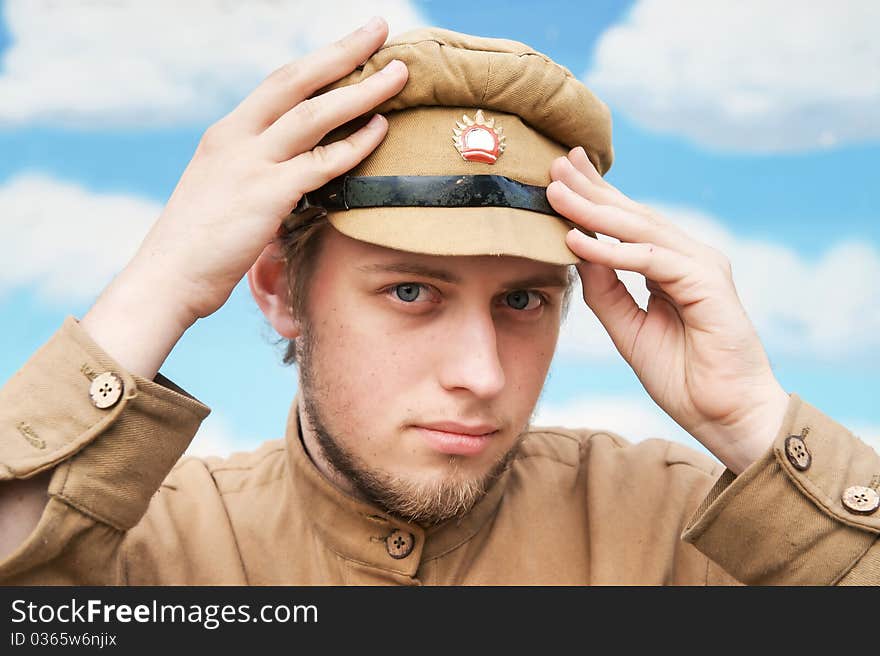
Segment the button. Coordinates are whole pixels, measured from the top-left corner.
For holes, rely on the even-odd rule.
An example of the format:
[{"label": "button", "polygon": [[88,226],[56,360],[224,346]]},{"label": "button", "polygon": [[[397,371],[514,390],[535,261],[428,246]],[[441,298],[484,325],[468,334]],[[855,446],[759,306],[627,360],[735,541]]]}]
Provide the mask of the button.
[{"label": "button", "polygon": [[851,512],[858,514],[872,514],[880,505],[880,494],[872,488],[860,486],[850,486],[844,492],[842,498],[843,505]]},{"label": "button", "polygon": [[400,530],[396,530],[386,537],[386,548],[391,558],[400,559],[407,557],[413,550],[415,543],[414,536],[410,533]]},{"label": "button", "polygon": [[800,436],[794,435],[789,435],[785,441],[785,453],[790,463],[797,469],[801,471],[805,471],[810,467],[812,459],[809,451],[804,441]]},{"label": "button", "polygon": [[98,409],[106,409],[115,405],[121,397],[124,386],[122,380],[117,374],[110,372],[106,372],[95,377],[90,386],[89,393],[92,402]]}]

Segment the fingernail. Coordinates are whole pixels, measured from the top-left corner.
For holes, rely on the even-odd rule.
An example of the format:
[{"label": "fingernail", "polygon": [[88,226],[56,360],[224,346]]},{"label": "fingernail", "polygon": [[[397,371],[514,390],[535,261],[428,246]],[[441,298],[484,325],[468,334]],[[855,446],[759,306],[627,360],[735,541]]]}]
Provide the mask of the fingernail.
[{"label": "fingernail", "polygon": [[394,59],[379,71],[379,73],[385,75],[396,74],[400,72],[402,68],[406,68],[402,61]]},{"label": "fingernail", "polygon": [[363,30],[370,32],[378,32],[383,28],[384,24],[384,20],[378,16],[373,16],[364,26]]},{"label": "fingernail", "polygon": [[582,230],[576,228],[569,230],[568,237],[574,240],[579,243],[589,243],[591,237],[583,232]]},{"label": "fingernail", "polygon": [[380,114],[377,113],[372,117],[366,125],[366,129],[377,129],[382,126],[385,121],[384,117]]}]

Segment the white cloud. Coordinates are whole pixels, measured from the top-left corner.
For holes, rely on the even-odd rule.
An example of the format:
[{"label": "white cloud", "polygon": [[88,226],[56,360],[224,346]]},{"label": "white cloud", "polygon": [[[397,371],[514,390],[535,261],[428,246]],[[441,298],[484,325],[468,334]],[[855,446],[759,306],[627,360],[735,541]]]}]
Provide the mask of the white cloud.
[{"label": "white cloud", "polygon": [[[731,257],[738,292],[769,352],[818,359],[855,358],[880,346],[880,255],[874,246],[860,242],[842,242],[830,245],[822,255],[808,259],[787,246],[736,237],[717,220],[698,211],[649,203],[695,238],[712,245]],[[76,184],[33,173],[20,175],[0,185],[0,292],[29,285],[47,300],[65,304],[93,299],[132,256],[151,225],[163,210],[160,204],[132,195],[95,193]],[[579,287],[573,291],[571,310],[560,337],[559,356],[596,360],[619,357],[603,327],[582,301]],[[620,275],[643,309],[649,297],[642,276],[622,271]]]},{"label": "white cloud", "polygon": [[233,2],[226,0],[152,0],[118,0],[112,3],[87,1],[6,0],[5,18],[12,42],[0,67],[0,124],[36,121],[78,126],[153,125],[217,119],[236,104],[273,69],[351,31],[375,14],[387,18],[393,34],[419,25],[423,21],[407,0],[280,2],[276,0]]},{"label": "white cloud", "polygon": [[260,440],[249,439],[238,436],[225,418],[213,411],[204,421],[184,454],[201,458],[213,456],[224,458],[238,451],[248,451],[256,449],[260,444]]},{"label": "white cloud", "polygon": [[792,3],[788,0],[745,0],[738,2],[701,2],[697,0],[639,0],[623,22],[608,29],[597,42],[592,69],[585,75],[586,83],[614,108],[651,130],[681,135],[709,147],[739,151],[766,152],[827,148],[842,144],[880,138],[880,41],[875,37],[880,18],[880,4],[873,0]]},{"label": "white cloud", "polygon": [[843,241],[830,245],[820,256],[808,258],[783,245],[736,237],[715,220],[698,211],[656,206],[690,234],[726,253],[732,263],[735,283],[743,303],[763,339],[774,352],[829,359],[866,352],[880,346],[880,252],[868,242]]},{"label": "white cloud", "polygon": [[575,398],[564,402],[548,403],[541,401],[538,405],[532,424],[536,426],[559,426],[571,428],[584,428],[613,431],[631,442],[636,442],[652,438],[658,438],[680,442],[704,453],[709,453],[706,449],[659,408],[645,393],[641,396],[611,395],[598,395]]},{"label": "white cloud", "polygon": [[880,454],[880,425],[873,425],[862,423],[857,421],[850,423],[845,422],[840,422],[862,440]]},{"label": "white cloud", "polygon": [[[532,423],[536,426],[559,426],[571,428],[584,428],[613,431],[631,442],[654,438],[676,441],[703,453],[710,453],[707,449],[677,424],[646,395],[599,395],[575,398],[564,402],[548,403],[540,401]],[[880,426],[867,424],[863,422],[839,420],[842,424],[880,454]]]},{"label": "white cloud", "polygon": [[161,205],[141,198],[120,194],[102,194],[89,191],[73,183],[60,181],[40,174],[22,174],[0,185],[0,293],[19,286],[32,286],[45,298],[66,304],[93,298],[131,258],[149,228],[161,212]]},{"label": "white cloud", "polygon": [[[858,357],[880,348],[880,253],[872,244],[854,241],[831,244],[820,256],[807,258],[785,245],[737,237],[716,219],[696,210],[647,202],[697,240],[715,247],[727,255],[732,263],[735,284],[743,304],[769,352],[823,360]],[[559,347],[560,357],[575,356],[590,359],[619,357],[603,327],[583,302],[579,288],[574,291],[569,318],[561,333]],[[621,277],[642,308],[646,306],[648,295],[642,276],[620,271]]]}]

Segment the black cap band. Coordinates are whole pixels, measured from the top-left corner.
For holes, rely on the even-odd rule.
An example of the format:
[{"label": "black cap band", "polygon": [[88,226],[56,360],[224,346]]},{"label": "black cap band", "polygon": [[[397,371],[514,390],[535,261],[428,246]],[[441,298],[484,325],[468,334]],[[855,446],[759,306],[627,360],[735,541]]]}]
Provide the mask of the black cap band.
[{"label": "black cap band", "polygon": [[461,175],[457,176],[344,176],[333,180],[317,190],[303,195],[293,212],[295,214],[377,207],[508,207],[532,211],[562,218],[551,206],[546,197],[546,188],[522,183],[500,175]]}]

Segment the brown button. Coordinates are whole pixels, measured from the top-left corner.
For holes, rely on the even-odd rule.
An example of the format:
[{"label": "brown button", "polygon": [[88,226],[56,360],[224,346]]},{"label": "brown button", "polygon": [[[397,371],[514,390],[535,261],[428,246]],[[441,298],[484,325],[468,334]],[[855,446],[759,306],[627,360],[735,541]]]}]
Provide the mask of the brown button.
[{"label": "brown button", "polygon": [[804,441],[800,436],[794,435],[789,435],[785,441],[785,453],[790,463],[797,469],[801,471],[805,471],[810,467],[812,458],[810,453]]},{"label": "brown button", "polygon": [[842,498],[843,505],[851,512],[858,514],[872,514],[880,505],[880,494],[872,488],[860,486],[850,486],[844,492]]},{"label": "brown button", "polygon": [[106,372],[95,377],[90,386],[89,393],[92,402],[98,409],[106,409],[115,405],[121,397],[124,385],[122,379],[114,373],[110,372]]},{"label": "brown button", "polygon": [[396,530],[386,537],[386,548],[389,554],[392,558],[399,559],[405,558],[412,552],[415,542],[414,536],[410,533],[400,530]]}]

